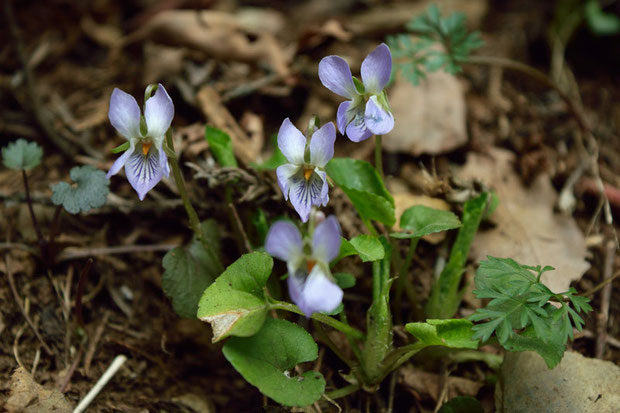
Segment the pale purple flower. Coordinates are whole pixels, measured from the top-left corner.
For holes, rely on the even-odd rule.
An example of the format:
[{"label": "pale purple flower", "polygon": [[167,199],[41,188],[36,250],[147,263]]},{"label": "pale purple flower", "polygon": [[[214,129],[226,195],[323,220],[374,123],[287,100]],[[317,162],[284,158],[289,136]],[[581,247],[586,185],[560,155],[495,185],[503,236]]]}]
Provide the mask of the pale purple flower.
[{"label": "pale purple flower", "polygon": [[163,85],[159,84],[155,94],[144,103],[144,117],[142,117],[139,106],[133,97],[120,89],[115,88],[111,96],[108,116],[111,123],[118,132],[128,140],[129,148],[116,160],[107,174],[108,179],[125,166],[125,171],[128,181],[138,194],[140,200],[143,200],[147,192],[153,188],[164,176],[169,177],[169,167],[166,155],[162,146],[166,132],[170,126],[174,115],[174,105]]},{"label": "pale purple flower", "polygon": [[391,53],[387,45],[382,43],[363,60],[361,67],[361,81],[353,78],[348,64],[343,58],[333,55],[324,57],[319,64],[319,77],[323,85],[333,92],[350,100],[341,103],[337,112],[337,122],[338,128],[342,134],[346,134],[351,141],[358,142],[363,141],[373,135],[382,135],[392,131],[394,124],[394,119],[390,109],[384,89],[390,78],[392,63]]},{"label": "pale purple flower", "polygon": [[286,200],[289,199],[303,222],[307,222],[312,206],[326,206],[329,199],[327,177],[324,167],[334,154],[334,144],[336,137],[336,131],[332,122],[328,123],[313,133],[309,142],[287,117],[283,122],[278,133],[278,146],[289,162],[278,167],[276,171],[278,182]]},{"label": "pale purple flower", "polygon": [[341,239],[341,231],[337,219],[332,215],[316,226],[311,239],[303,239],[297,227],[290,222],[280,221],[273,224],[268,233],[266,239],[265,247],[268,253],[274,257],[287,262],[289,276],[287,281],[290,296],[292,300],[308,318],[315,312],[332,312],[342,303],[343,291],[334,281],[329,268],[329,262],[336,258],[339,254]]}]

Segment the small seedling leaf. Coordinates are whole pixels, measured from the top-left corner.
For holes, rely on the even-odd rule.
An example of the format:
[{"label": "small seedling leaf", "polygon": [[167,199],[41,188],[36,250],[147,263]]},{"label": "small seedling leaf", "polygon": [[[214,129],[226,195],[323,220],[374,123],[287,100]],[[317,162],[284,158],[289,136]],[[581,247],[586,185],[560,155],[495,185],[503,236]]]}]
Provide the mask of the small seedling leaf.
[{"label": "small seedling leaf", "polygon": [[2,148],[2,152],[3,164],[8,168],[16,170],[29,170],[39,165],[42,159],[43,151],[41,147],[35,142],[29,142],[24,139],[18,139],[17,141],[9,143],[7,146]]},{"label": "small seedling leaf", "polygon": [[52,187],[52,195],[51,200],[56,205],[62,205],[67,212],[71,214],[76,214],[80,212],[85,212],[93,208],[98,208],[104,205],[109,191],[109,181],[106,177],[106,173],[89,165],[85,166],[75,167],[70,170],[70,178],[76,184],[72,185],[65,182],[60,182]]}]

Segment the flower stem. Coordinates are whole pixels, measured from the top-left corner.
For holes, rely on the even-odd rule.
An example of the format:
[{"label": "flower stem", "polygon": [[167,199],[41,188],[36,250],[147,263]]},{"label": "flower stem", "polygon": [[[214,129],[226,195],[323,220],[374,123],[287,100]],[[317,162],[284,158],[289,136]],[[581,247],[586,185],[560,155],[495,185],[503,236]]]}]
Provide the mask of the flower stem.
[{"label": "flower stem", "polygon": [[383,180],[384,176],[383,168],[382,155],[382,135],[375,135],[375,167],[379,174],[382,180]]},{"label": "flower stem", "polygon": [[[397,281],[394,299],[395,303],[394,308],[400,315],[401,311],[402,297],[403,289],[406,288],[409,283],[407,275],[409,269],[414,256],[416,248],[420,238],[419,237],[411,238],[409,248],[405,259],[403,263],[400,268]],[[417,312],[417,300],[410,303],[416,314]],[[415,296],[415,290],[411,288],[412,292],[413,290]],[[408,287],[406,291],[409,291]]]},{"label": "flower stem", "polygon": [[190,222],[190,226],[194,233],[196,238],[200,241],[205,251],[209,256],[210,260],[216,265],[216,270],[220,273],[224,271],[224,268],[219,257],[208,243],[202,232],[199,218],[189,198],[183,177],[179,167],[178,160],[174,151],[174,147],[171,128],[166,132],[167,146],[170,151],[167,151],[168,159],[170,166],[187,214]]},{"label": "flower stem", "polygon": [[48,265],[48,255],[46,249],[45,241],[42,234],[41,229],[35,216],[32,204],[29,187],[27,175],[26,171],[22,168],[22,174],[27,204],[30,215],[37,238],[42,260]]},{"label": "flower stem", "polygon": [[[351,337],[360,340],[364,339],[364,333],[347,324],[321,313],[314,313],[311,317],[312,319],[322,323],[342,332]],[[302,315],[305,315],[296,305],[280,301],[276,301],[268,305],[270,309],[289,311],[290,312]]]}]

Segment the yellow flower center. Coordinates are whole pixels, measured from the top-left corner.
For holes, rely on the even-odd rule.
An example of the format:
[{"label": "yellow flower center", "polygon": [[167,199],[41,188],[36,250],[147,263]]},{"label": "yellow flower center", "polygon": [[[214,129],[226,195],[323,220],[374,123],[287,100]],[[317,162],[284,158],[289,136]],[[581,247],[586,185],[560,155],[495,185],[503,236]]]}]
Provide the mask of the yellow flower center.
[{"label": "yellow flower center", "polygon": [[304,168],[304,172],[303,172],[305,180],[308,181],[312,175],[312,174],[314,170],[310,168]]},{"label": "yellow flower center", "polygon": [[150,148],[152,144],[151,142],[143,142],[142,145],[142,152],[145,157],[149,152]]},{"label": "yellow flower center", "polygon": [[308,260],[306,261],[308,273],[310,273],[316,264],[316,261],[312,260]]}]

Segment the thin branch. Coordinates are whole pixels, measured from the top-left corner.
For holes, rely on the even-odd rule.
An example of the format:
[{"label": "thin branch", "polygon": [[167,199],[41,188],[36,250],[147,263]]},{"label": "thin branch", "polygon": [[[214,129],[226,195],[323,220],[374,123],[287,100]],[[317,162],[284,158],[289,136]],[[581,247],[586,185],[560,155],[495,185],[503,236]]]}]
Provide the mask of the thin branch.
[{"label": "thin branch", "polygon": [[169,244],[157,244],[153,245],[132,245],[95,248],[89,248],[66,250],[58,256],[58,262],[70,260],[86,258],[92,256],[123,254],[142,252],[147,252],[168,251],[177,247],[177,245]]},{"label": "thin branch", "polygon": [[33,331],[35,335],[48,355],[55,355],[55,353],[45,342],[34,324],[26,312],[23,306],[15,285],[14,277],[10,269],[9,256],[6,254],[5,259],[6,272],[11,290],[20,311]]}]

